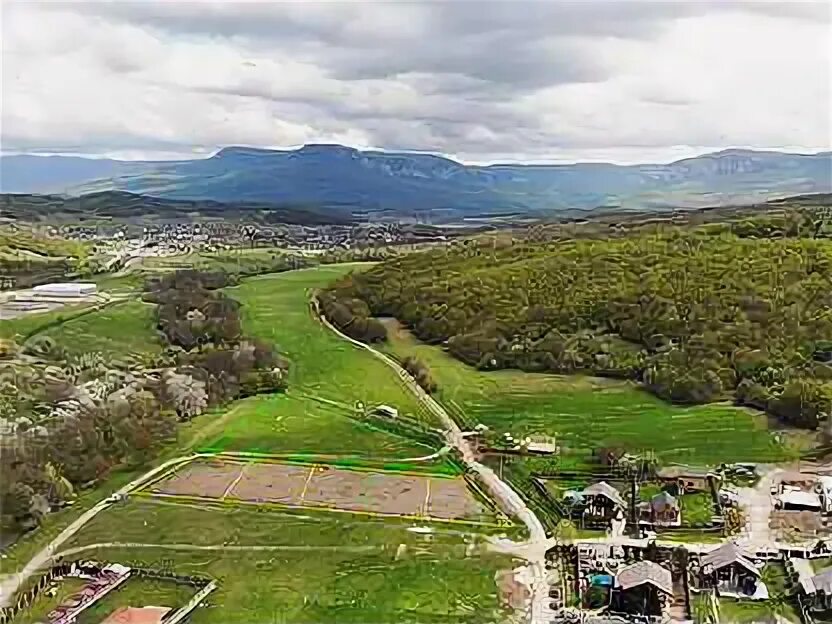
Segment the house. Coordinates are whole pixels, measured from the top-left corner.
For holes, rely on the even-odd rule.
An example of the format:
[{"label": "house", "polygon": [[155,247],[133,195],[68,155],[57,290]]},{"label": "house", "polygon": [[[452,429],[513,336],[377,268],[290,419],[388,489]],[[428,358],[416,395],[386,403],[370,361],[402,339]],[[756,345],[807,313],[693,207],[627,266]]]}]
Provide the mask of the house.
[{"label": "house", "polygon": [[681,523],[681,511],[678,499],[668,492],[662,491],[651,498],[650,501],[644,502],[639,505],[640,517],[641,521],[653,524],[659,526],[679,526]]},{"label": "house", "polygon": [[612,611],[644,616],[661,616],[673,595],[673,587],[671,571],[654,562],[643,560],[620,569],[615,578],[615,586],[612,598],[611,607]]},{"label": "house", "polygon": [[580,492],[580,494],[585,504],[584,515],[596,520],[611,520],[616,516],[617,512],[626,510],[627,505],[625,501],[617,490],[607,483],[602,481],[586,488]]},{"label": "house", "polygon": [[806,595],[808,604],[813,611],[825,611],[832,610],[832,567],[819,573],[809,578],[801,579],[800,584],[803,591]]},{"label": "house", "polygon": [[719,479],[718,475],[706,470],[697,469],[685,466],[668,466],[657,470],[656,475],[657,479],[677,488],[678,493],[701,491],[706,492],[710,491],[711,486],[711,482]]},{"label": "house", "polygon": [[744,551],[734,542],[729,542],[704,555],[700,560],[700,583],[702,587],[715,588],[720,595],[756,599],[768,599],[767,587],[761,582],[761,574],[760,569],[752,560],[752,555]]}]

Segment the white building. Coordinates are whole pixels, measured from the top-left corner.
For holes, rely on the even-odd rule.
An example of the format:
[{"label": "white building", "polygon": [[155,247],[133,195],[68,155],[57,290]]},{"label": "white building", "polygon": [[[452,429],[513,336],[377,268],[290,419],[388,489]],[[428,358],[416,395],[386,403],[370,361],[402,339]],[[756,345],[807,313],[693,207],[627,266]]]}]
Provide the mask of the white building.
[{"label": "white building", "polygon": [[97,285],[93,283],[51,283],[33,287],[33,292],[35,296],[46,297],[54,297],[77,298],[90,296],[97,294]]}]

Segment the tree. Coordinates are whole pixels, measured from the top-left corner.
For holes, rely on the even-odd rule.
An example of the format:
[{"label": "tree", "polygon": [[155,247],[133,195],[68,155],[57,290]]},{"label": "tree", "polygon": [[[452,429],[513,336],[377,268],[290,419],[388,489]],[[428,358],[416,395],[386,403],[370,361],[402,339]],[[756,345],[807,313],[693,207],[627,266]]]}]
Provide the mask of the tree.
[{"label": "tree", "polygon": [[196,379],[192,375],[169,372],[165,378],[165,394],[169,397],[174,408],[180,419],[187,420],[202,413],[207,406],[207,395],[205,383]]}]

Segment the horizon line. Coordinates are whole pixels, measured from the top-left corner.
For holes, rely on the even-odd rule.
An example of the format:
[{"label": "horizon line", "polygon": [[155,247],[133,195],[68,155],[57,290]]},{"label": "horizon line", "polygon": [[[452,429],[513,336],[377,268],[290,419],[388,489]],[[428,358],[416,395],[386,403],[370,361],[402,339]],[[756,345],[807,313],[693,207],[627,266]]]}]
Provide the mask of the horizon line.
[{"label": "horizon line", "polygon": [[461,158],[456,155],[439,151],[358,146],[334,142],[320,142],[316,141],[286,146],[268,146],[245,144],[231,144],[207,150],[196,150],[192,152],[150,152],[160,154],[170,154],[170,158],[118,158],[118,153],[129,153],[133,150],[115,151],[105,154],[99,154],[76,151],[59,151],[38,152],[13,150],[7,151],[0,150],[0,158],[26,156],[38,158],[63,157],[90,160],[110,160],[127,163],[165,163],[206,160],[216,157],[223,151],[233,149],[267,152],[292,152],[311,147],[343,148],[361,153],[377,153],[432,156],[451,161],[464,166],[488,167],[501,166],[559,166],[598,164],[605,164],[625,167],[632,166],[669,165],[690,159],[737,151],[803,156],[813,156],[832,154],[832,146],[822,148],[798,146],[772,147],[729,146],[725,147],[683,146],[669,146],[669,149],[685,149],[691,151],[690,155],[663,161],[655,160],[644,160],[623,162],[612,159],[555,159],[551,158],[495,159],[474,160]]}]

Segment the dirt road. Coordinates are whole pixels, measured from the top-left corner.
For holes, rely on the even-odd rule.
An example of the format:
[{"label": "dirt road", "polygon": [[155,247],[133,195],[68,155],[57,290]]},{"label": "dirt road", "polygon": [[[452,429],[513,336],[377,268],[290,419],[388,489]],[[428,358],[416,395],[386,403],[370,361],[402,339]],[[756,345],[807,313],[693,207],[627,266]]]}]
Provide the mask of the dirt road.
[{"label": "dirt road", "polygon": [[8,606],[11,602],[14,595],[24,582],[37,571],[48,566],[60,547],[70,539],[88,523],[100,513],[116,503],[118,499],[129,494],[160,473],[173,466],[191,461],[204,455],[200,454],[193,454],[172,459],[150,470],[119,489],[112,495],[102,500],[81,515],[52,540],[27,563],[21,571],[8,575],[0,581],[0,606]]},{"label": "dirt road", "polygon": [[519,520],[527,527],[530,537],[528,542],[520,544],[501,539],[499,550],[524,559],[528,562],[531,581],[531,611],[529,619],[532,624],[547,624],[552,615],[549,609],[549,585],[545,562],[545,555],[549,545],[543,525],[521,497],[491,469],[477,461],[474,450],[460,428],[443,406],[421,388],[410,375],[392,358],[370,346],[346,335],[332,325],[319,311],[317,301],[313,299],[313,309],[322,323],[329,329],[345,340],[357,347],[368,351],[396,372],[408,389],[415,394],[422,404],[442,422],[448,444],[458,449],[466,466],[477,475],[503,511]]}]

